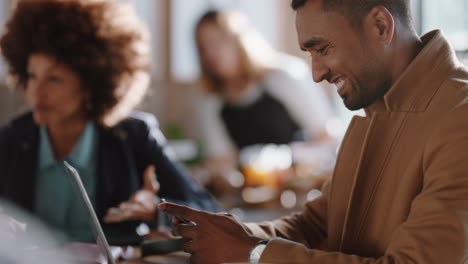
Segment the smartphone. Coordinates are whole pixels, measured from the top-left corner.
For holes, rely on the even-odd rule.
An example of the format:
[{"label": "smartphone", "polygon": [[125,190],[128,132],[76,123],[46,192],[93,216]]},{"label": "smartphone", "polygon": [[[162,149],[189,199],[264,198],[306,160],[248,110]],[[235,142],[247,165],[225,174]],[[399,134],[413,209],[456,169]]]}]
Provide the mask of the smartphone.
[{"label": "smartphone", "polygon": [[[182,223],[188,225],[194,225],[195,227],[196,223],[195,222],[188,220],[182,217],[177,216],[173,216],[176,218]],[[161,203],[163,203],[167,202],[166,199],[162,198],[161,199]]]},{"label": "smartphone", "polygon": [[160,255],[183,250],[182,246],[183,242],[182,238],[177,238],[175,239],[163,239],[147,240],[142,242],[141,247],[141,251],[142,257],[153,255]]}]

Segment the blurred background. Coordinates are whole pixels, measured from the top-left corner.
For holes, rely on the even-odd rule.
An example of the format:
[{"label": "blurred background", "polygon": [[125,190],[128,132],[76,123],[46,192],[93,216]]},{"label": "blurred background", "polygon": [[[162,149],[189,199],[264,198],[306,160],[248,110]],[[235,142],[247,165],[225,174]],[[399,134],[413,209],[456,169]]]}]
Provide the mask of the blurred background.
[{"label": "blurred background", "polygon": [[[197,138],[197,125],[190,114],[196,105],[197,94],[200,90],[196,88],[199,72],[193,29],[197,20],[204,11],[211,8],[236,8],[245,12],[249,17],[251,21],[275,49],[302,57],[307,61],[308,56],[298,48],[294,23],[294,12],[289,8],[290,0],[189,0],[120,0],[134,5],[142,19],[146,22],[151,32],[153,50],[152,67],[153,76],[152,80],[151,91],[141,108],[156,115],[164,128],[173,125],[180,127],[186,137]],[[412,0],[413,11],[418,31],[422,34],[434,28],[442,28],[457,51],[460,59],[467,61],[468,37],[468,3],[463,0],[449,0],[445,1],[429,0]],[[23,103],[14,95],[1,88],[0,93],[0,122],[4,121],[22,109]],[[8,17],[11,7],[16,0],[1,0],[0,5],[0,25],[2,25]],[[341,102],[337,101],[335,105],[337,112],[344,121],[349,120],[350,113],[343,107]],[[0,83],[4,85],[5,67],[0,57]],[[327,90],[329,95],[334,96],[334,91]],[[0,31],[4,29],[0,26]]]},{"label": "blurred background", "polygon": [[[150,91],[139,109],[156,115],[165,134],[169,139],[178,159],[190,169],[194,177],[203,178],[203,172],[199,166],[203,158],[203,146],[200,142],[200,124],[194,115],[200,103],[200,95],[199,82],[200,70],[194,38],[195,23],[207,9],[240,9],[249,17],[252,23],[276,50],[303,58],[310,65],[307,54],[298,49],[296,31],[294,25],[294,13],[289,6],[291,0],[120,0],[134,6],[140,16],[150,29],[152,46],[151,70],[152,76]],[[265,207],[265,201],[274,200],[273,205],[286,210],[297,209],[303,202],[320,194],[318,190],[321,184],[331,173],[336,155],[336,149],[350,119],[355,113],[348,111],[336,94],[335,89],[322,84],[317,89],[324,89],[333,108],[333,117],[327,125],[327,129],[337,137],[338,142],[331,151],[322,151],[321,146],[311,149],[305,149],[292,152],[292,147],[270,146],[259,151],[246,153],[243,156],[256,155],[267,155],[279,169],[275,167],[276,179],[281,179],[280,191],[271,193],[271,189],[257,189],[271,184],[266,182],[255,184],[253,191],[247,188],[253,177],[265,177],[253,171],[247,165],[227,176],[229,185],[241,196],[243,201],[255,206]],[[412,0],[412,8],[418,32],[423,34],[433,29],[441,28],[454,46],[460,59],[468,65],[468,2],[464,0]],[[16,114],[25,110],[25,105],[21,98],[8,88],[0,90],[0,123],[4,122]],[[15,0],[1,0],[0,5],[0,32],[8,17]],[[219,197],[227,208],[238,210],[239,204],[228,197]],[[0,57],[0,86],[6,86],[5,73],[6,69]],[[296,176],[295,180],[288,182],[291,173]],[[318,161],[310,166],[307,160]],[[254,216],[250,215],[250,220],[257,220]],[[284,164],[274,163],[280,159]],[[273,185],[278,185],[278,180]]]}]

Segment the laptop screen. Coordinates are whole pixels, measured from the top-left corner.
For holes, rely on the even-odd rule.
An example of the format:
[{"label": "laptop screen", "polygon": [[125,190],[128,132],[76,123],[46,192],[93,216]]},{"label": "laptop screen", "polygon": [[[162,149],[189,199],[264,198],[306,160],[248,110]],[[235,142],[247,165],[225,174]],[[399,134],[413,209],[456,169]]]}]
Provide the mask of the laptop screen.
[{"label": "laptop screen", "polygon": [[80,200],[84,205],[89,215],[90,219],[90,224],[93,230],[96,235],[96,242],[103,256],[107,258],[108,263],[115,264],[115,260],[114,259],[110,248],[104,233],[98,219],[91,202],[82,182],[77,170],[64,160],[64,165],[67,172],[71,179],[71,183],[74,188],[79,194]]}]

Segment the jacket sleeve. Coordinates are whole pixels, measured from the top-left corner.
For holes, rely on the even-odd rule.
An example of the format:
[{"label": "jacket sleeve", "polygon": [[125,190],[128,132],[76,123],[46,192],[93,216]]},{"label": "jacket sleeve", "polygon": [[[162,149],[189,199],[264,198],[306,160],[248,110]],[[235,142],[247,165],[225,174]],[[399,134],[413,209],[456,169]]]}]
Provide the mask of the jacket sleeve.
[{"label": "jacket sleeve", "polygon": [[464,111],[454,111],[444,120],[424,147],[423,166],[423,182],[420,193],[412,202],[408,218],[395,230],[384,255],[378,258],[370,258],[338,252],[328,252],[309,248],[301,244],[283,239],[275,239],[270,242],[263,253],[260,261],[268,263],[289,263],[356,264],[360,263],[397,264],[415,263],[421,264],[456,263],[466,263],[468,259],[468,165],[466,158],[468,154],[468,122],[464,122],[468,113],[466,106]]},{"label": "jacket sleeve", "polygon": [[141,162],[145,167],[152,163],[156,169],[157,180],[160,184],[160,189],[158,196],[165,198],[169,201],[179,203],[202,210],[213,211],[218,211],[218,208],[211,195],[201,188],[188,174],[181,164],[176,161],[174,155],[170,149],[164,136],[158,126],[157,120],[151,114],[144,114],[144,126],[140,132],[137,139],[136,152],[139,152],[138,156]]},{"label": "jacket sleeve", "polygon": [[311,248],[317,248],[324,244],[327,234],[327,203],[329,192],[329,181],[323,188],[321,196],[314,200],[307,203],[302,212],[293,214],[274,221],[259,223],[260,224],[250,223],[245,224],[254,236],[266,239],[279,237],[307,245]]}]

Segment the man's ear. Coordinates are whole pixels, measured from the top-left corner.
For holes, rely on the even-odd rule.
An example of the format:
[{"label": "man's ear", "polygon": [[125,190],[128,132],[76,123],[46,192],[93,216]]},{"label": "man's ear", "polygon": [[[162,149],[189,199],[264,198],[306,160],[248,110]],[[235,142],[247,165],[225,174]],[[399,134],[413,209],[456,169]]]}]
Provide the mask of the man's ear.
[{"label": "man's ear", "polygon": [[366,30],[370,35],[373,39],[383,44],[383,45],[387,45],[391,43],[393,39],[394,35],[395,25],[395,21],[393,15],[385,7],[381,6],[377,6],[372,9],[365,18],[363,22]]}]

